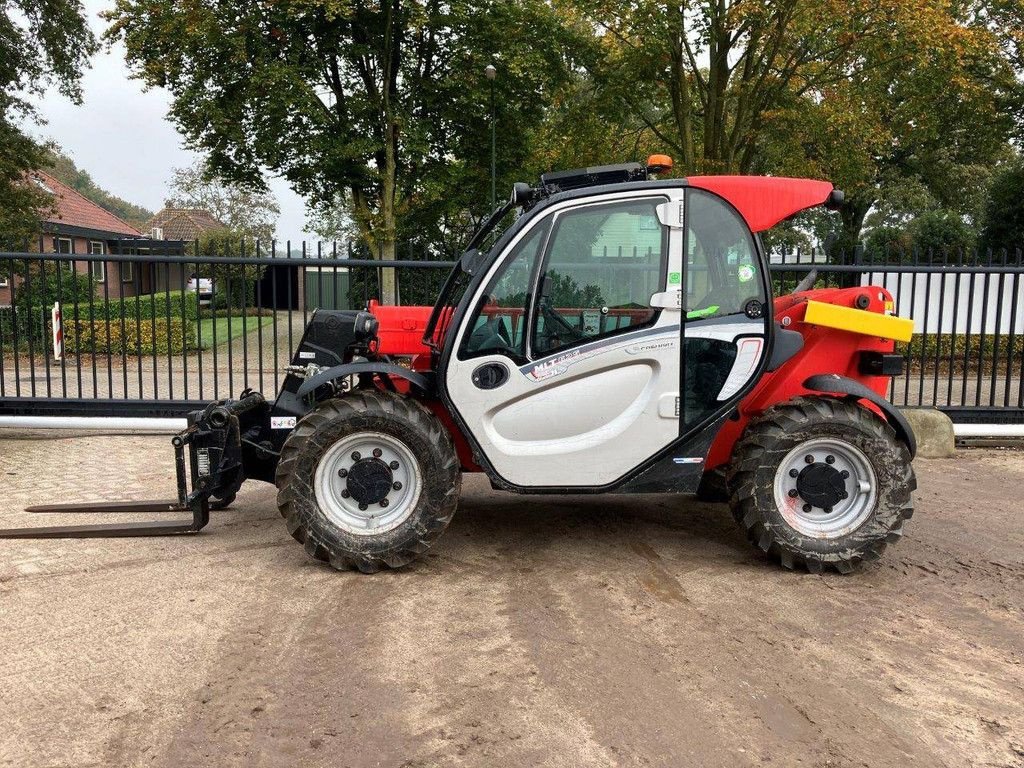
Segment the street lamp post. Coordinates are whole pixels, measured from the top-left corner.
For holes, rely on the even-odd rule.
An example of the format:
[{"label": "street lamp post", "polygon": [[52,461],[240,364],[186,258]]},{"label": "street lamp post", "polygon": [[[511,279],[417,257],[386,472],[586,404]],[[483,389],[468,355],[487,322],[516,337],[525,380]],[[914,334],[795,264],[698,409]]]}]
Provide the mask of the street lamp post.
[{"label": "street lamp post", "polygon": [[487,78],[490,82],[490,110],[491,144],[491,210],[493,211],[496,206],[496,131],[495,108],[495,97],[494,82],[497,73],[497,69],[493,64],[489,64],[484,71]]}]

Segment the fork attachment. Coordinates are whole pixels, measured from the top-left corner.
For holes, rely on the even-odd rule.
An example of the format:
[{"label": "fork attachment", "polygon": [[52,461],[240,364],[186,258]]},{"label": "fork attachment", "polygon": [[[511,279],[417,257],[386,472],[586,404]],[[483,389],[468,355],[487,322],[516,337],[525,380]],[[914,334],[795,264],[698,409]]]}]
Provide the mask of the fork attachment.
[{"label": "fork attachment", "polygon": [[[26,512],[46,514],[55,513],[191,513],[191,519],[21,528],[0,530],[0,538],[11,539],[56,538],[105,538],[176,535],[197,533],[209,523],[211,498],[231,500],[245,478],[238,416],[256,410],[267,411],[267,403],[259,393],[245,392],[240,399],[218,401],[188,415],[189,426],[171,439],[175,453],[177,500],[122,501],[31,506]],[[189,474],[192,482],[189,490]]]}]

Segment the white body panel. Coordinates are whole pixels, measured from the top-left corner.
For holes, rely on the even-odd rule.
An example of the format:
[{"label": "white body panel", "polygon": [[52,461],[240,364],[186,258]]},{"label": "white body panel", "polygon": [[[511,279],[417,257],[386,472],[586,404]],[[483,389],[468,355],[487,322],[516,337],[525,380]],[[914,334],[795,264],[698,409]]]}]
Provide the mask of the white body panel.
[{"label": "white body panel", "polygon": [[[550,356],[520,368],[504,355],[496,354],[461,361],[454,354],[446,374],[447,391],[495,470],[507,481],[522,486],[597,486],[611,483],[679,437],[679,420],[658,415],[662,396],[678,397],[680,346],[679,312],[662,311],[653,326],[603,338]],[[634,198],[664,197],[681,201],[681,190],[661,190],[593,197],[581,202],[568,201],[548,211],[506,247],[506,254],[534,228],[573,207]],[[494,361],[508,366],[510,379],[497,390],[481,390],[472,383],[472,371]],[[668,272],[679,272],[682,267],[682,228],[669,227]],[[497,260],[481,285],[485,286],[504,260]],[[464,326],[455,340],[456,350],[461,347]],[[474,306],[485,289],[481,288],[473,300]]]}]

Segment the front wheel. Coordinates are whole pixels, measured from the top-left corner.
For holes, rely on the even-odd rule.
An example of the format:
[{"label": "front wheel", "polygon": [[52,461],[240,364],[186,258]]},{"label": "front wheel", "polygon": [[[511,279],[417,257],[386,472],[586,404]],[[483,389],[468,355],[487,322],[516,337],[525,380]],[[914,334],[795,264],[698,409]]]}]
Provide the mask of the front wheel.
[{"label": "front wheel", "polygon": [[908,448],[899,440],[891,427],[876,414],[854,403],[827,397],[803,397],[769,409],[761,418],[751,424],[737,445],[729,475],[732,513],[755,545],[790,569],[801,565],[811,572],[821,572],[826,566],[848,574],[863,562],[879,558],[887,545],[901,538],[904,523],[913,513],[912,492],[917,488]]},{"label": "front wheel", "polygon": [[448,525],[457,505],[461,483],[460,467],[451,436],[433,413],[417,402],[391,393],[364,390],[322,403],[300,421],[283,446],[276,476],[279,509],[293,537],[302,543],[309,555],[338,569],[355,568],[364,572],[374,572],[385,566],[399,568],[427,550]]}]

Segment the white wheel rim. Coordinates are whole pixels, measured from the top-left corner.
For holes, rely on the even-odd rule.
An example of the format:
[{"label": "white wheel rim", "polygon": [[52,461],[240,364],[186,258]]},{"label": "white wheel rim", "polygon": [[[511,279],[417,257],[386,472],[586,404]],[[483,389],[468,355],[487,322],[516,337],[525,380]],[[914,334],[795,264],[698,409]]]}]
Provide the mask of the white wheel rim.
[{"label": "white wheel rim", "polygon": [[[314,479],[314,493],[319,508],[333,524],[349,533],[360,536],[374,536],[393,530],[408,519],[416,507],[422,488],[422,480],[419,465],[412,452],[405,443],[389,435],[377,432],[362,432],[339,439],[322,456],[316,468]],[[352,483],[359,472],[353,473],[353,468],[361,461],[364,468],[370,466],[367,462],[378,462],[387,467],[391,477],[390,488],[380,502],[363,503],[354,496]],[[374,464],[371,471],[380,474],[382,468]]]},{"label": "white wheel rim", "polygon": [[[796,531],[811,538],[832,539],[844,536],[860,527],[872,515],[877,499],[877,478],[869,459],[859,448],[845,441],[833,438],[819,438],[806,441],[788,453],[777,470],[774,485],[774,496],[777,506],[786,522]],[[839,499],[830,507],[815,506],[800,495],[799,475],[807,468],[818,464],[829,467],[839,474],[846,498]]]}]

